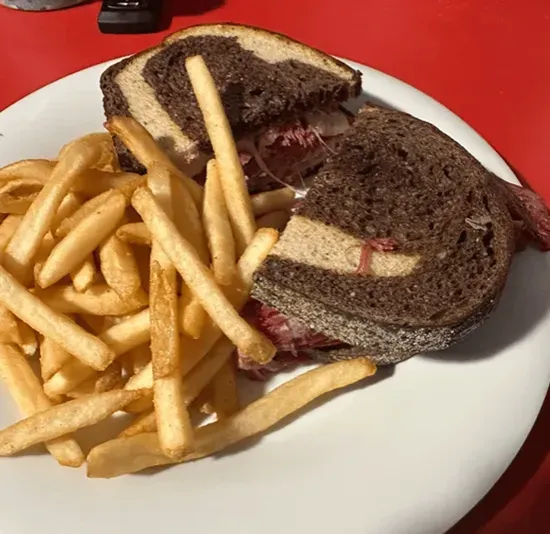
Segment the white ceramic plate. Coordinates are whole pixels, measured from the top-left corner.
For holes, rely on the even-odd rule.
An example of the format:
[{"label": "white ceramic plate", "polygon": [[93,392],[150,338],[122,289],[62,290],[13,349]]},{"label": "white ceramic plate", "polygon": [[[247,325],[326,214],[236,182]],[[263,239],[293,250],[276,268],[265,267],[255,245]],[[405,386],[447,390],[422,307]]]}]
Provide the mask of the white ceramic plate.
[{"label": "white ceramic plate", "polygon": [[[101,534],[171,532],[243,534],[250,533],[441,534],[478,502],[510,464],[533,425],[549,385],[550,306],[550,280],[547,256],[529,250],[516,258],[504,296],[495,315],[465,342],[443,354],[415,358],[396,367],[395,372],[381,371],[378,380],[338,395],[264,437],[218,457],[157,472],[106,480],[86,480],[84,470],[60,469],[49,455],[38,453],[0,461],[0,534],[53,533]],[[62,144],[78,135],[101,129],[103,118],[98,78],[107,65],[100,65],[75,74],[43,88],[0,114],[0,165],[23,158],[54,156]],[[492,148],[466,124],[440,104],[402,82],[367,67],[353,65],[363,72],[368,95],[433,123],[463,145],[487,167],[505,179],[516,181],[512,172]],[[18,417],[12,401],[0,391],[0,427],[12,422]],[[84,438],[88,440],[97,432],[87,432]],[[289,376],[279,376],[273,384]]]}]

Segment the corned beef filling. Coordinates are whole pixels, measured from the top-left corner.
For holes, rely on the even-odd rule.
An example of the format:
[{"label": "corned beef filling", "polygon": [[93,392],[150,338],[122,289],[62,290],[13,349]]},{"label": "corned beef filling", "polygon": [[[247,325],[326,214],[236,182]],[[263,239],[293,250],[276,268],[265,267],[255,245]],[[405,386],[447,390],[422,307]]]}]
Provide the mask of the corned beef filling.
[{"label": "corned beef filling", "polygon": [[[269,338],[277,346],[278,352],[274,359],[266,365],[258,364],[240,352],[236,355],[239,367],[248,377],[258,380],[266,380],[272,375],[310,360],[308,351],[312,349],[328,349],[347,345],[340,341],[331,339],[312,330],[296,319],[286,317],[276,310],[254,300],[249,300],[242,314],[247,321]],[[529,189],[499,180],[499,186],[506,186],[506,191],[513,194],[516,206],[509,205],[512,217],[521,233],[517,238],[531,243],[542,251],[550,251],[550,211],[541,197]],[[358,274],[368,274],[372,251],[391,251],[396,249],[397,244],[391,237],[366,241],[362,249]]]},{"label": "corned beef filling", "polygon": [[366,275],[370,274],[372,255],[373,251],[382,252],[387,252],[394,251],[397,247],[397,242],[391,238],[381,238],[377,239],[372,239],[362,244],[359,263],[356,274],[361,275]]},{"label": "corned beef filling", "polygon": [[509,193],[511,193],[515,203],[509,203],[508,208],[519,232],[518,241],[523,242],[530,242],[542,251],[550,251],[550,212],[543,198],[529,188],[509,183],[499,179],[500,186],[506,186]]},{"label": "corned beef filling", "polygon": [[268,127],[252,137],[239,140],[237,144],[241,161],[247,178],[250,191],[259,192],[285,185],[304,190],[303,173],[321,163],[333,151],[340,136],[348,130],[353,119],[341,110],[332,111],[319,111],[305,114],[302,118],[285,123]]},{"label": "corned beef filling", "polygon": [[315,332],[294,318],[287,318],[275,309],[269,307],[258,301],[251,299],[245,307],[242,313],[249,323],[260,331],[271,340],[278,350],[277,354],[271,362],[263,366],[257,363],[239,351],[237,355],[239,368],[244,371],[252,378],[263,380],[273,374],[308,360],[307,350],[331,347],[341,345],[340,341],[332,340],[321,334]]}]

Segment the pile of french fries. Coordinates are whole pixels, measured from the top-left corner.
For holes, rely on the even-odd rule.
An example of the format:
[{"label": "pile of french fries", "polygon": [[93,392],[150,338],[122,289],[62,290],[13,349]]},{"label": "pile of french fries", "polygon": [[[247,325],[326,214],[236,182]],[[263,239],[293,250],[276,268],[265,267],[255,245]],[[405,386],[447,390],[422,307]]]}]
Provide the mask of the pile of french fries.
[{"label": "pile of french fries", "polygon": [[[10,456],[42,442],[60,465],[78,467],[86,461],[89,477],[112,477],[152,467],[202,458],[265,430],[319,396],[372,375],[376,367],[366,359],[336,363],[306,372],[245,407],[240,405],[236,381],[235,347],[261,364],[269,362],[276,353],[273,344],[239,315],[251,291],[253,275],[278,239],[277,229],[286,224],[295,195],[286,188],[250,197],[232,134],[214,83],[201,56],[188,59],[186,65],[214,151],[214,157],[208,164],[204,188],[178,170],[141,125],[127,117],[112,117],[106,124],[107,132],[87,135],[64,146],[55,160],[25,160],[0,169],[0,292],[0,376],[25,418],[0,431],[0,456]],[[95,424],[122,410],[134,417],[122,433],[84,453],[73,433]],[[116,136],[148,171],[145,176],[120,171],[111,136]],[[215,413],[215,422],[194,428],[190,414],[194,411]]]}]

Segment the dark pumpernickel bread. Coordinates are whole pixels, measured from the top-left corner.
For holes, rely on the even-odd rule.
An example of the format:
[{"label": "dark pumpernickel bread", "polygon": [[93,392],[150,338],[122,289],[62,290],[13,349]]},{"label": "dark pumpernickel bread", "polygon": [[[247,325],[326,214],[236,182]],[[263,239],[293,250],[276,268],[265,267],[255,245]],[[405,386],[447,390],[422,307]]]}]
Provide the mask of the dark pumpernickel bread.
[{"label": "dark pumpernickel bread", "polygon": [[243,49],[235,37],[207,36],[187,37],[163,49],[148,61],[143,73],[145,80],[155,91],[158,100],[177,125],[193,139],[198,141],[200,149],[206,152],[211,152],[211,145],[185,69],[185,58],[195,55],[202,55],[211,72],[221,96],[235,138],[238,139],[265,126],[293,118],[305,111],[319,108],[324,109],[338,102],[343,102],[357,95],[360,87],[359,73],[351,85],[334,74],[296,60],[287,60],[276,63],[268,63],[251,51]]},{"label": "dark pumpernickel bread", "polygon": [[[504,285],[515,246],[514,227],[505,202],[487,170],[457,143],[431,125],[398,111],[367,105],[335,155],[326,163],[281,239],[256,276],[253,296],[289,316],[300,317],[312,328],[350,344],[364,347],[384,361],[397,361],[421,352],[445,348],[479,325],[494,307]],[[416,259],[406,271],[397,275],[383,272],[359,275],[342,265],[342,251],[326,249],[328,230],[360,244],[387,238],[394,241],[394,250],[379,254],[389,257],[394,254]],[[312,232],[320,236],[312,240]]]}]

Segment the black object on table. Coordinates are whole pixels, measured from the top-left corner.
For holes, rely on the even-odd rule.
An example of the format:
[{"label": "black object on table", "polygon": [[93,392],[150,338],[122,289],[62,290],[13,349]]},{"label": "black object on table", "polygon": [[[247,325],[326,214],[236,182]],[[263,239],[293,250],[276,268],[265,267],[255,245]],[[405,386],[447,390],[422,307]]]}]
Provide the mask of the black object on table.
[{"label": "black object on table", "polygon": [[102,7],[98,19],[99,30],[103,33],[128,34],[141,33],[150,33],[159,30],[162,0],[103,0]]}]

